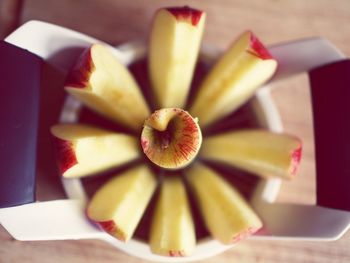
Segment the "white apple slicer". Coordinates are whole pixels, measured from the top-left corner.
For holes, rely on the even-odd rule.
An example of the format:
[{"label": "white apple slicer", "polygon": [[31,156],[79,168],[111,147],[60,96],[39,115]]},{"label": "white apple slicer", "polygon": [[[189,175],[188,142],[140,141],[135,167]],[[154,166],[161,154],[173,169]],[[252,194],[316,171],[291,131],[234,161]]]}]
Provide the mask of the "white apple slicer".
[{"label": "white apple slicer", "polygon": [[[65,74],[76,58],[81,49],[100,41],[76,32],[54,25],[38,21],[30,21],[19,28],[4,40],[0,46],[1,59],[0,64],[6,83],[0,82],[0,99],[1,103],[0,120],[0,223],[16,240],[25,240],[101,239],[130,254],[148,260],[168,262],[190,261],[202,259],[220,253],[232,246],[225,246],[210,238],[199,241],[193,256],[182,258],[168,258],[152,254],[147,243],[134,239],[125,244],[113,238],[88,221],[85,215],[86,195],[80,179],[63,179],[62,183],[69,199],[39,202],[35,200],[36,154],[40,137],[39,129],[40,125],[39,113],[51,109],[39,109],[40,79],[44,73],[41,69],[43,62],[50,64]],[[267,86],[273,86],[274,82],[302,72],[309,72],[313,110],[317,176],[317,204],[311,205],[276,203],[275,200],[281,183],[279,179],[262,180],[258,186],[251,201],[252,205],[264,222],[266,232],[251,238],[262,239],[310,240],[334,240],[342,236],[350,225],[350,168],[350,147],[347,143],[350,132],[350,122],[346,121],[350,115],[350,61],[329,42],[321,38],[309,38],[271,46],[269,50],[277,60],[279,65],[277,73]],[[257,115],[262,117],[268,129],[278,132],[283,131],[277,110],[270,96],[269,87],[260,88],[255,97]],[[121,62],[128,64],[143,56],[146,52],[143,44],[130,43],[116,48],[110,47]],[[67,98],[60,121],[74,122],[77,115],[73,112],[80,107],[73,99]],[[17,60],[14,67],[8,60]]]}]

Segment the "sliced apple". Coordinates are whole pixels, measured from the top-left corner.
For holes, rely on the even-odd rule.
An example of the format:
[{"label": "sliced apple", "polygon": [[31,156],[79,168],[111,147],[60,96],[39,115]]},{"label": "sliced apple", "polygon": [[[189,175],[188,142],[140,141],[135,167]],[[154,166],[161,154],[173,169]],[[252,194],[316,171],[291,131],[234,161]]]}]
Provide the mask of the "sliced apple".
[{"label": "sliced apple", "polygon": [[191,163],[198,153],[202,142],[202,135],[196,119],[191,116],[188,112],[178,108],[166,108],[155,111],[145,122],[141,136],[141,144],[144,152],[149,159],[155,164],[161,167],[169,169],[176,169],[184,167]]},{"label": "sliced apple", "polygon": [[146,166],[142,165],[127,171],[108,181],[96,192],[90,201],[87,208],[87,214],[88,218],[97,223],[103,229],[110,234],[120,240],[126,242],[131,238],[149,202],[156,188],[157,181],[154,175]]},{"label": "sliced apple", "polygon": [[185,7],[163,8],[157,11],[155,15],[150,37],[149,58],[149,72],[151,81],[159,108],[177,107],[184,108],[189,91],[194,70],[197,59],[204,27],[206,13],[186,6]]},{"label": "sliced apple", "polygon": [[273,176],[288,179],[292,177],[296,174],[301,158],[302,142],[297,138],[289,135],[273,133],[268,131],[260,130],[241,130],[222,134],[206,138],[202,146],[201,157],[208,159],[223,162],[241,169],[264,177]]},{"label": "sliced apple", "polygon": [[120,63],[108,48],[100,44],[94,44],[82,53],[75,65],[68,75],[65,85],[65,89],[72,95],[100,114],[126,126],[134,130],[140,130],[144,121],[150,113],[147,105],[136,82],[125,66]]},{"label": "sliced apple", "polygon": [[203,81],[193,103],[189,111],[193,116],[197,116],[201,122],[201,126],[204,127],[232,112],[253,96],[256,89],[269,79],[274,73],[277,66],[277,62],[270,55],[267,49],[261,43],[252,32],[248,31],[241,35],[239,38],[217,62]]},{"label": "sliced apple", "polygon": [[236,189],[215,172],[207,167],[199,163],[197,163],[189,168],[186,173],[186,177],[190,185],[193,189],[201,211],[206,226],[213,237],[225,244],[234,243],[254,233],[262,227],[262,222],[249,205]]},{"label": "sliced apple", "polygon": [[62,176],[67,177],[81,177],[97,173],[129,162],[139,157],[140,153],[137,140],[129,135],[117,133],[81,124],[60,124],[52,127],[51,132],[55,138],[55,146],[57,151],[58,163]]},{"label": "sliced apple", "polygon": [[183,182],[179,176],[173,176],[169,177],[165,177],[162,183],[160,194],[158,199],[153,217],[150,235],[150,246],[153,253],[168,256],[187,256],[191,255],[195,247],[196,242],[194,225],[186,192]]}]

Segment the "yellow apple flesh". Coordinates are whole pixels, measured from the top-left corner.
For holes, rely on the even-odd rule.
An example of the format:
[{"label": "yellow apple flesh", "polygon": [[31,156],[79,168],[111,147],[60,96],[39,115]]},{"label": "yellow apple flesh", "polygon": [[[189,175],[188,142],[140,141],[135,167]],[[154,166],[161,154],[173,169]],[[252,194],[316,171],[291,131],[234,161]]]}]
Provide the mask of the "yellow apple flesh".
[{"label": "yellow apple flesh", "polygon": [[197,163],[189,168],[186,172],[186,177],[190,185],[193,190],[202,215],[207,228],[212,236],[224,244],[231,244],[245,238],[254,233],[262,227],[262,222],[249,205],[236,189],[215,172],[207,167],[199,163]]},{"label": "yellow apple flesh", "polygon": [[232,112],[253,96],[255,91],[274,74],[277,66],[277,62],[270,55],[267,50],[254,35],[254,34],[248,31],[243,34],[223,55],[213,67],[203,81],[199,89],[192,106],[189,111],[192,115],[199,118],[202,128],[207,126],[217,120]]},{"label": "yellow apple flesh", "polygon": [[57,151],[58,163],[62,176],[67,177],[81,177],[91,175],[126,163],[136,159],[140,156],[139,146],[137,140],[131,136],[124,134],[117,133],[81,124],[60,124],[52,127],[51,132],[55,138],[55,146]]},{"label": "yellow apple flesh", "polygon": [[219,161],[234,166],[238,168],[264,177],[273,176],[288,179],[292,177],[296,174],[300,162],[302,145],[300,139],[289,135],[273,133],[268,131],[260,130],[241,130],[208,137],[207,137],[202,146],[201,153],[202,158],[210,160]]},{"label": "yellow apple flesh", "polygon": [[86,50],[79,58],[76,64],[68,75],[65,85],[65,89],[72,95],[89,107],[102,115],[119,123],[131,129],[139,131],[144,121],[150,113],[148,107],[136,82],[126,67],[120,63],[108,48],[100,44],[93,44],[90,48]]},{"label": "yellow apple flesh", "polygon": [[127,242],[132,236],[156,188],[157,181],[151,170],[145,166],[142,165],[125,172],[108,181],[96,192],[90,201],[87,208],[87,214],[88,218],[97,223],[103,229],[111,235],[122,241]]},{"label": "yellow apple flesh", "polygon": [[164,8],[157,11],[154,18],[150,36],[149,59],[149,71],[151,82],[159,108],[164,108],[173,107],[184,108],[190,87],[193,74],[197,59],[204,27],[205,19],[205,13],[201,11],[187,7],[181,7],[177,8]]},{"label": "yellow apple flesh", "polygon": [[164,177],[154,213],[152,223],[150,234],[150,246],[153,253],[168,256],[187,256],[191,255],[195,247],[196,242],[194,225],[184,184],[179,176],[172,176],[170,177]]}]

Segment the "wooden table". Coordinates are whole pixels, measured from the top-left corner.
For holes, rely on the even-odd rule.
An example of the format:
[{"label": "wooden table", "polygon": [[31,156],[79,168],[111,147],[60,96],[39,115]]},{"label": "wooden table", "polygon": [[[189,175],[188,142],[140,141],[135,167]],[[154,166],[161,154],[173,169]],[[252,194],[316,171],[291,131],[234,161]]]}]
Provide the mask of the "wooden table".
[{"label": "wooden table", "polygon": [[[346,55],[350,56],[350,0],[337,0],[333,1],[321,0],[298,1],[292,0],[258,0],[248,1],[244,0],[190,1],[164,1],[158,0],[148,1],[136,0],[132,1],[110,0],[59,0],[23,0],[21,8],[13,4],[14,0],[1,0],[0,5],[0,28],[2,36],[17,22],[21,24],[29,20],[36,19],[58,24],[90,35],[112,44],[116,44],[135,39],[146,39],[152,15],[159,6],[179,5],[187,4],[207,11],[208,15],[204,41],[225,49],[239,33],[246,29],[252,29],[266,44],[313,36],[322,36],[327,38],[342,50]],[[312,122],[307,76],[301,75],[279,84],[279,88],[273,90],[273,95],[279,108],[286,131],[302,138],[304,142],[304,150],[300,173],[294,181],[283,184],[278,200],[281,201],[311,204],[315,202],[315,176]],[[203,262],[313,262],[317,263],[350,262],[350,232],[336,242],[299,242],[277,241],[257,241],[249,240],[242,242],[235,248]],[[75,262],[141,262],[141,260],[129,256],[104,243],[92,240],[78,241],[22,242],[13,240],[1,226],[0,229],[0,263],[17,262]]]}]

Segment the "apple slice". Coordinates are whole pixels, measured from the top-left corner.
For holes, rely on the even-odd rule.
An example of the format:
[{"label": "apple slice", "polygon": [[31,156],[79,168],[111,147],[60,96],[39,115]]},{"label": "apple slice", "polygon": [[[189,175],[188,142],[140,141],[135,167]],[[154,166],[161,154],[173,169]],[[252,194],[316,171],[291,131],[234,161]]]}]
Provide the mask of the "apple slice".
[{"label": "apple slice", "polygon": [[189,111],[193,116],[197,116],[201,123],[202,128],[232,112],[253,96],[256,89],[269,79],[274,73],[277,66],[277,62],[271,56],[268,51],[261,43],[252,32],[248,31],[241,35],[239,38],[219,60],[213,67],[202,83],[191,107]]},{"label": "apple slice", "polygon": [[214,160],[223,162],[241,169],[264,177],[273,176],[288,179],[292,177],[296,174],[301,158],[302,142],[297,138],[289,135],[273,133],[268,131],[260,130],[239,130],[241,131],[230,132],[206,138],[202,146],[201,156],[206,159]]},{"label": "apple slice", "polygon": [[159,108],[177,107],[184,108],[189,91],[194,70],[198,55],[205,22],[205,13],[201,11],[184,6],[186,7],[163,8],[158,10],[155,15],[150,37],[149,58],[149,72],[151,81]]},{"label": "apple slice", "polygon": [[147,105],[136,82],[125,66],[120,63],[108,48],[100,44],[93,44],[90,48],[86,49],[79,58],[75,65],[68,75],[65,85],[65,89],[72,95],[84,103],[92,109],[105,116],[134,130],[140,130],[144,121],[150,113]]},{"label": "apple slice", "polygon": [[87,214],[88,218],[95,222],[108,233],[120,240],[126,242],[131,238],[149,202],[155,190],[157,184],[157,180],[151,171],[144,165],[142,165],[127,171],[119,175],[108,181],[96,192],[90,201],[87,208]]},{"label": "apple slice", "polygon": [[186,173],[186,177],[190,185],[193,189],[200,208],[201,213],[204,219],[205,224],[212,236],[224,244],[229,244],[234,243],[254,233],[262,227],[262,222],[249,205],[236,189],[212,170],[205,166],[199,163],[197,163],[189,168]]},{"label": "apple slice", "polygon": [[141,136],[141,145],[146,156],[155,164],[161,167],[169,169],[176,169],[185,167],[192,162],[198,153],[202,142],[202,135],[196,119],[191,116],[188,112],[178,108],[166,108],[155,111],[145,122]]},{"label": "apple slice", "polygon": [[164,178],[154,214],[150,234],[150,246],[153,253],[168,256],[187,256],[191,255],[195,247],[196,242],[194,225],[184,185],[180,177],[175,175],[170,177],[164,177]]},{"label": "apple slice", "polygon": [[57,151],[58,163],[62,176],[67,177],[80,177],[90,175],[127,163],[139,157],[140,153],[138,143],[136,139],[128,135],[113,132],[96,128],[90,126],[78,124],[60,124],[52,127],[51,132],[55,138],[55,146]]}]

